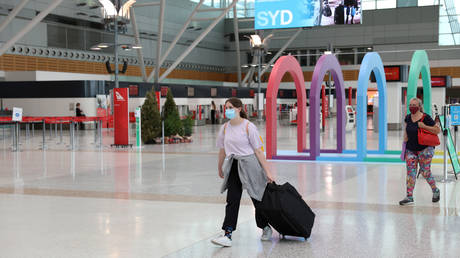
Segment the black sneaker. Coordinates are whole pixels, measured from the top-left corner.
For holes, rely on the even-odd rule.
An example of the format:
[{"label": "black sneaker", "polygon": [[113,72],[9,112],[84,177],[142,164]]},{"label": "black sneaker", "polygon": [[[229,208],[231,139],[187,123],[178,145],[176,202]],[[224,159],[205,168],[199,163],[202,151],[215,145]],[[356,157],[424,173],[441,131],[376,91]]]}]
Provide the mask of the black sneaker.
[{"label": "black sneaker", "polygon": [[432,202],[435,203],[439,201],[440,199],[440,192],[439,188],[435,188],[437,189],[433,192]]},{"label": "black sneaker", "polygon": [[413,197],[407,197],[405,198],[398,203],[403,206],[415,204],[414,203]]}]

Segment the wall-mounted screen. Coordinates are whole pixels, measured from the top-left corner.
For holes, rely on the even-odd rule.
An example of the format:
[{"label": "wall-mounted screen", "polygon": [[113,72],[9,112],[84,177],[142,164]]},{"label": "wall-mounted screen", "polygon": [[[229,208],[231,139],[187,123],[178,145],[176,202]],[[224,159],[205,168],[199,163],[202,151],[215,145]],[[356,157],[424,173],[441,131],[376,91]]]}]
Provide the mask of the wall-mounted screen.
[{"label": "wall-mounted screen", "polygon": [[[387,82],[403,82],[407,81],[407,76],[408,70],[407,66],[384,66],[385,76]],[[372,72],[370,77],[372,82],[376,82],[375,76]]]},{"label": "wall-mounted screen", "polygon": [[360,24],[362,20],[362,15],[361,0],[326,1],[322,0],[259,0],[255,2],[255,29],[276,29],[302,27],[323,26],[342,24]]}]

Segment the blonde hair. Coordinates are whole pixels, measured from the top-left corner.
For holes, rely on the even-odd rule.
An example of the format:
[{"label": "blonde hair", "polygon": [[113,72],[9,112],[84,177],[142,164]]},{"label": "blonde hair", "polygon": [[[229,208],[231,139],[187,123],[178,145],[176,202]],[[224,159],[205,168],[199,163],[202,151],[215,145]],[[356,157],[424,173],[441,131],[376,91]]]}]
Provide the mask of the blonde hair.
[{"label": "blonde hair", "polygon": [[419,106],[421,112],[423,112],[423,104],[422,100],[416,97],[414,97],[410,99],[409,104],[414,100],[416,100]]}]

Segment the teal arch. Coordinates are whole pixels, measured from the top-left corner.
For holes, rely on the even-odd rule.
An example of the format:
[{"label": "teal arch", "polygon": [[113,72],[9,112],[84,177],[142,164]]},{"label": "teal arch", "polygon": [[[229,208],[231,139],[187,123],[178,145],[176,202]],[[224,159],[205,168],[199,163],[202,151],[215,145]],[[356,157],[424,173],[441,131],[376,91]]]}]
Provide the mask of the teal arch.
[{"label": "teal arch", "polygon": [[413,55],[410,67],[408,82],[407,93],[407,98],[406,103],[407,113],[409,113],[409,102],[411,98],[416,97],[417,91],[417,87],[418,81],[420,74],[422,75],[423,89],[423,104],[424,112],[432,116],[431,109],[431,78],[429,61],[427,53],[425,50],[417,50]]}]

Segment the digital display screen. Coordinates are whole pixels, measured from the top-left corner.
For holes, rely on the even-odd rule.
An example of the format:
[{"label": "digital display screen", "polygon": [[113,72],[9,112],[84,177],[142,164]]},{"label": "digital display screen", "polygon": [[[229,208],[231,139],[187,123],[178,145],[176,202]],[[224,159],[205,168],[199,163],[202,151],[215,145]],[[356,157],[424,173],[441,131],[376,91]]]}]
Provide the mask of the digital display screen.
[{"label": "digital display screen", "polygon": [[384,67],[385,73],[386,81],[401,81],[400,68],[399,66],[395,67]]},{"label": "digital display screen", "polygon": [[431,76],[431,86],[434,87],[446,87],[446,77],[444,76]]},{"label": "digital display screen", "polygon": [[340,24],[361,24],[362,18],[361,0],[355,0],[333,1],[315,0],[259,0],[255,2],[255,30],[266,29],[272,29],[291,28],[302,27],[325,26]]}]

